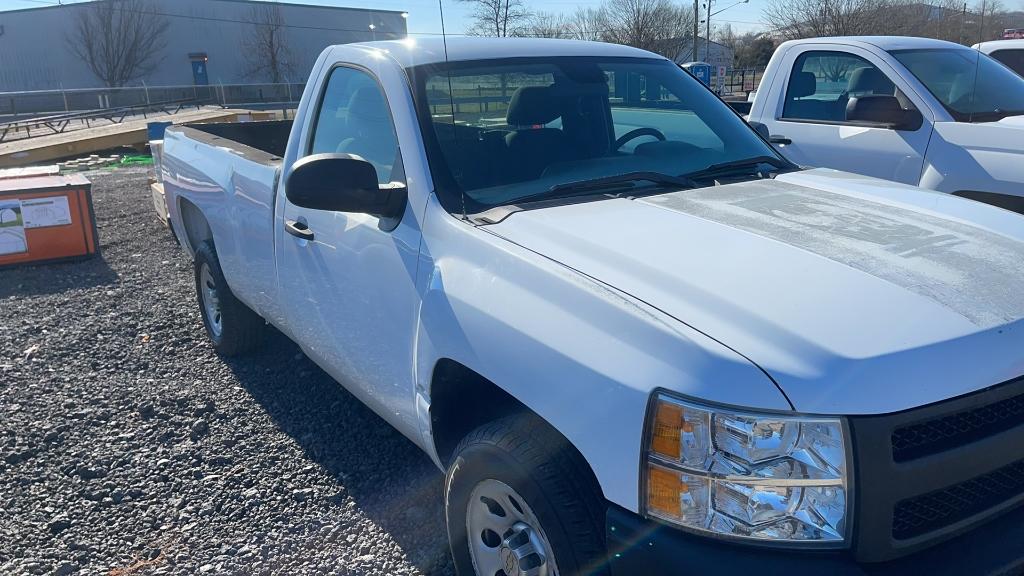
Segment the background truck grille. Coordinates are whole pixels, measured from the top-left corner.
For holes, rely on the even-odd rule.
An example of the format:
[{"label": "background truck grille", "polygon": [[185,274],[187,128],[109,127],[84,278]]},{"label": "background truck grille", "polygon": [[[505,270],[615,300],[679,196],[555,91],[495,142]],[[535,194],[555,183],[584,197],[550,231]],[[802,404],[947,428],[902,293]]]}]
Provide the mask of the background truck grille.
[{"label": "background truck grille", "polygon": [[1021,424],[1024,420],[1024,393],[995,403],[947,415],[942,417],[897,428],[892,434],[892,454],[895,462],[902,462],[949,450],[1004,431]]},{"label": "background truck grille", "polygon": [[893,539],[904,540],[942,528],[998,505],[1019,496],[1024,490],[1024,460],[1020,460],[989,473],[937,491],[900,501],[895,507],[892,528]]}]

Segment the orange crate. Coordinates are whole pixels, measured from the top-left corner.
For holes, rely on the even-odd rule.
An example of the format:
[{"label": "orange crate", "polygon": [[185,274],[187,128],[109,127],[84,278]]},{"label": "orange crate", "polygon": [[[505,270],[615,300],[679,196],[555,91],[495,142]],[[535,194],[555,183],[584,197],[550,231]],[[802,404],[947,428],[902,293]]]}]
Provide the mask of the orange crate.
[{"label": "orange crate", "polygon": [[88,258],[99,253],[98,238],[91,197],[91,183],[82,175],[70,175],[0,179],[0,267],[19,264],[39,263]]}]

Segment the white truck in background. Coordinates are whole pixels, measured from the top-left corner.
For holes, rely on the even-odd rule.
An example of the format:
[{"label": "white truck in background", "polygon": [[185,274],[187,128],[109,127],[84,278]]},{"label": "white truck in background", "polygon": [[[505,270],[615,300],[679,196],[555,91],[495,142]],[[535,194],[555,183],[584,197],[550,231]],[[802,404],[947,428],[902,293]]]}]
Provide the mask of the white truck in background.
[{"label": "white truck in background", "polygon": [[1024,213],[1024,79],[983,53],[957,44],[931,39],[904,37],[839,37],[796,40],[782,43],[771,58],[747,118],[790,160],[802,166],[825,167],[867,175],[966,197]]},{"label": "white truck in background", "polygon": [[722,102],[672,62],[649,52],[612,44],[532,39],[449,38],[351,44],[329,48],[317,60],[293,121],[168,128],[162,170],[172,227],[193,258],[198,301],[209,337],[222,355],[254,350],[269,322],[296,342],[311,359],[424,451],[446,475],[443,495],[452,554],[459,576],[649,576],[687,574],[1005,574],[1024,562],[1024,299],[1024,216],[976,202],[832,169],[801,170],[781,156]]},{"label": "white truck in background", "polygon": [[977,44],[971,47],[990,56],[1013,70],[1019,75],[1024,76],[1024,38],[1019,38],[1015,39],[1009,39],[990,41]]}]

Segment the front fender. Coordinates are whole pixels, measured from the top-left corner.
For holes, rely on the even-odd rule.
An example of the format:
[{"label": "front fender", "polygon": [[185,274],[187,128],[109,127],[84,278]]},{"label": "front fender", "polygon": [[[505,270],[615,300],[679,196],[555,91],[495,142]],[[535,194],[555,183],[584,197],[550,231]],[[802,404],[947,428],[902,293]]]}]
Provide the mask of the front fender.
[{"label": "front fender", "polygon": [[604,286],[564,266],[448,215],[431,210],[422,248],[423,296],[416,345],[417,403],[425,446],[432,447],[429,417],[430,379],[435,363],[443,357],[457,361],[485,377],[530,408],[563,434],[588,460],[607,499],[630,510],[638,511],[638,486],[644,418],[650,395],[657,388],[666,388],[707,401],[783,410],[791,407],[769,378],[748,360],[719,343],[620,292]]}]

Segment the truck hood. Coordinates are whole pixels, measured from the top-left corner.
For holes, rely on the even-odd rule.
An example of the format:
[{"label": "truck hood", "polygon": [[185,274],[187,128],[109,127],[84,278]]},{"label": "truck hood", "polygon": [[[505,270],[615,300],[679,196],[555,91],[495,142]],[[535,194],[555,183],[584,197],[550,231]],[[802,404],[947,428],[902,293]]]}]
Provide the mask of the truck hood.
[{"label": "truck hood", "polygon": [[493,233],[643,301],[746,356],[774,379],[797,411],[826,414],[875,414],[904,410],[978,390],[1024,375],[1024,216],[952,196],[820,168],[763,180],[661,194],[639,199],[615,199],[519,212],[488,228]]}]

